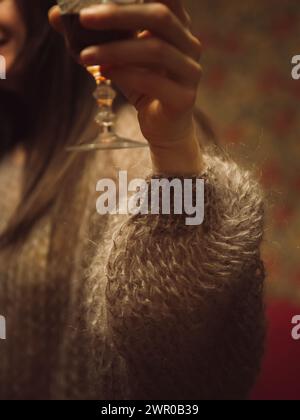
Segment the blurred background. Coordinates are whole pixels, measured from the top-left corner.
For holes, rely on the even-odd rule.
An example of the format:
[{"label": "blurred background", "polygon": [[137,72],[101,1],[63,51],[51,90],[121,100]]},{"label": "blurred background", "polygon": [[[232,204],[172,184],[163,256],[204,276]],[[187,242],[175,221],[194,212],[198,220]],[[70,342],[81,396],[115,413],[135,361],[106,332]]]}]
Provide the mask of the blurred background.
[{"label": "blurred background", "polygon": [[266,191],[267,205],[267,221],[263,255],[267,271],[267,311],[269,330],[265,357],[262,373],[253,395],[253,399],[300,399],[300,341],[293,341],[291,335],[293,316],[300,315],[300,166],[300,119],[297,114],[300,107],[300,81],[294,81],[291,76],[291,58],[300,53],[300,0],[251,0],[247,1],[233,0],[186,0],[187,7],[191,13],[195,32],[204,44],[204,54],[203,59],[204,75],[198,103],[214,124],[222,146],[241,164],[256,171]]}]

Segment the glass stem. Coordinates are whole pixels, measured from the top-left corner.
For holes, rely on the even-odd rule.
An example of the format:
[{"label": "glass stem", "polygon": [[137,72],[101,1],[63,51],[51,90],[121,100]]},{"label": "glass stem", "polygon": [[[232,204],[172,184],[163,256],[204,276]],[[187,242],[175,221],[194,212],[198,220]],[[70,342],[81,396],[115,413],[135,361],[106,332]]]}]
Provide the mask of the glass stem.
[{"label": "glass stem", "polygon": [[97,87],[94,93],[94,96],[97,102],[99,108],[99,112],[96,116],[95,120],[100,127],[101,131],[103,137],[108,139],[114,135],[114,131],[115,115],[113,112],[113,103],[116,96],[116,92],[111,85],[111,81],[105,78],[101,74],[101,66],[92,66],[87,69],[92,75],[96,81]]}]

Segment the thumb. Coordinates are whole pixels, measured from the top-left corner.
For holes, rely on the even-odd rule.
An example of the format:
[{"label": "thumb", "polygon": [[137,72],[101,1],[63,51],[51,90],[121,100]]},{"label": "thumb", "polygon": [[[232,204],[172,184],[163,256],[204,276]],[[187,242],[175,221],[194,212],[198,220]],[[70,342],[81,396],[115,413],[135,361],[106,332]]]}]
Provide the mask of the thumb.
[{"label": "thumb", "polygon": [[48,15],[49,21],[51,25],[55,30],[61,34],[64,34],[64,26],[62,20],[60,8],[58,6],[54,6],[49,10]]}]

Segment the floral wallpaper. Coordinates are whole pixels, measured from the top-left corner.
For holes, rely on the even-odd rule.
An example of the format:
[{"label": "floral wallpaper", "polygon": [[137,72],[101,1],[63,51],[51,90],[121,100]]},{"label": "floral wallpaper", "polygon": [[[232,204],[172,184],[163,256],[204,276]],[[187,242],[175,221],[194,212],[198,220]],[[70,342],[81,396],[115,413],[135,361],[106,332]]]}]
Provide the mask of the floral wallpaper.
[{"label": "floral wallpaper", "polygon": [[300,53],[300,0],[251,0],[247,1],[223,0],[187,0],[186,3],[192,15],[194,30],[204,44],[203,66],[204,74],[199,94],[199,106],[209,115],[215,126],[223,147],[246,167],[254,169],[260,178],[266,192],[267,202],[267,222],[263,256],[268,272],[268,296],[285,298],[300,304],[300,122],[299,114],[300,104],[300,81],[292,80],[292,57]]}]

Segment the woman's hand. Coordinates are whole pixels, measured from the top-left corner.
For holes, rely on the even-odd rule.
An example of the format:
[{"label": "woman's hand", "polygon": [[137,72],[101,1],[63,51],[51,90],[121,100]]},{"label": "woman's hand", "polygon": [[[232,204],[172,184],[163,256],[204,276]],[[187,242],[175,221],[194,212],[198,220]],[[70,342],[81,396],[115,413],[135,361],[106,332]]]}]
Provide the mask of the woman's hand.
[{"label": "woman's hand", "polygon": [[[136,38],[86,48],[80,55],[80,61],[85,65],[101,65],[102,74],[113,81],[137,110],[140,127],[144,137],[148,140],[152,154],[153,165],[156,172],[166,172],[180,174],[199,173],[203,170],[201,152],[195,130],[193,112],[202,71],[199,61],[201,54],[201,45],[198,39],[189,31],[190,19],[184,8],[181,0],[164,0],[159,2],[121,6],[111,4],[90,7],[81,11],[80,16],[81,24],[86,28],[95,30],[118,29],[137,31],[143,29]],[[50,13],[50,22],[57,28],[62,28],[58,9],[54,8]]]}]

